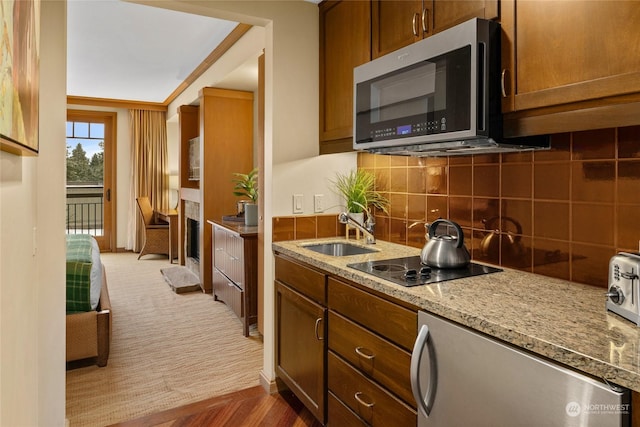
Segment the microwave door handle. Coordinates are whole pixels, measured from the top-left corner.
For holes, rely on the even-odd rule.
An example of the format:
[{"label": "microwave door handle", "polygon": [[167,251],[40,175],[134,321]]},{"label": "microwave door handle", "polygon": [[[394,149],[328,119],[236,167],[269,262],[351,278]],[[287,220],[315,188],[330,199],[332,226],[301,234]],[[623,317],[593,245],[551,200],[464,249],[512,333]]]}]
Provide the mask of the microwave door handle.
[{"label": "microwave door handle", "polygon": [[[435,356],[433,347],[430,343],[428,326],[426,324],[421,326],[413,350],[411,357],[410,370],[410,377],[412,392],[418,406],[419,411],[421,412],[428,418],[432,408],[435,395],[437,380],[437,369],[435,363]],[[425,349],[427,349],[429,354],[429,366],[430,370],[429,377],[429,385],[426,394],[423,393],[420,382],[420,364]]]},{"label": "microwave door handle", "polygon": [[481,131],[486,131],[487,127],[485,106],[487,105],[488,95],[488,83],[489,75],[488,62],[487,47],[484,42],[478,42],[478,61],[477,74],[478,76],[477,81],[480,86],[477,90],[479,100],[476,104],[478,125],[477,128]]}]

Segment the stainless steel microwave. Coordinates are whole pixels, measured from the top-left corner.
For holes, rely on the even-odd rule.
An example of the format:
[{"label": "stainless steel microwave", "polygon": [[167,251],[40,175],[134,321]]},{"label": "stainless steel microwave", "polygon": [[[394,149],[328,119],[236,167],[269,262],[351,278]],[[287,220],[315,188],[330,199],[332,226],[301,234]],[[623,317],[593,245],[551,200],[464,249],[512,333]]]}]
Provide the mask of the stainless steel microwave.
[{"label": "stainless steel microwave", "polygon": [[548,138],[528,138],[525,144],[523,139],[503,139],[502,134],[501,94],[500,87],[500,28],[497,22],[475,18],[355,68],[354,73],[354,129],[353,146],[355,150],[365,150],[376,153],[414,155],[420,156],[468,154],[541,148],[548,148]]}]

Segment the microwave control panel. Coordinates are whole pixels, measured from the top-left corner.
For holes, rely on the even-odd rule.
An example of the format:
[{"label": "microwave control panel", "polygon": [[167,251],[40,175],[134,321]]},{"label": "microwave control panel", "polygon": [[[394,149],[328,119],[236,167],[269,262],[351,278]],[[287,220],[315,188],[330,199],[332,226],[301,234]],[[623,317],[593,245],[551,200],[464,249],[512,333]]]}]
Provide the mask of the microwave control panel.
[{"label": "microwave control panel", "polygon": [[370,137],[373,141],[399,137],[405,137],[441,133],[447,131],[447,125],[446,118],[443,117],[437,120],[432,120],[415,123],[377,129],[372,129]]}]

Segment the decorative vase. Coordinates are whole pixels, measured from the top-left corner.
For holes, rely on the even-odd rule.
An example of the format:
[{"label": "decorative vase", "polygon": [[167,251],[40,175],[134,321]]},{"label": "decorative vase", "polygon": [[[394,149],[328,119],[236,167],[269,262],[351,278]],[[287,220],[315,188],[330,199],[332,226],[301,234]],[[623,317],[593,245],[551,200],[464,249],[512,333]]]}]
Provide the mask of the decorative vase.
[{"label": "decorative vase", "polygon": [[359,224],[362,225],[364,224],[364,212],[355,213],[349,212],[348,213],[349,217],[351,218]]},{"label": "decorative vase", "polygon": [[246,226],[258,226],[258,204],[246,203],[244,206],[244,217]]}]

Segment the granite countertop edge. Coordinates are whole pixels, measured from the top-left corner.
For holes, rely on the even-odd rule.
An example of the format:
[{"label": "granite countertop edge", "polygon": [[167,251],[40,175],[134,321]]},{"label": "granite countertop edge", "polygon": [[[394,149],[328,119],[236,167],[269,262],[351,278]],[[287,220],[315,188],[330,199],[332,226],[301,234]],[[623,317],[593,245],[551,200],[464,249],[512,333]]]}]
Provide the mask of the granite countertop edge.
[{"label": "granite countertop edge", "polygon": [[344,237],[277,242],[273,243],[273,250],[345,279],[374,290],[529,351],[588,374],[640,392],[640,328],[605,309],[604,289],[502,267],[502,272],[422,286],[404,287],[346,266],[351,263],[419,255],[420,249],[381,241],[374,245],[367,245],[350,239],[349,243],[374,249],[372,254],[337,257],[317,253],[303,247],[310,244],[345,241]]}]

